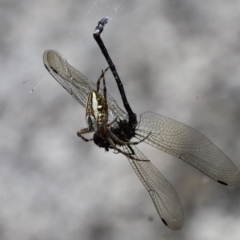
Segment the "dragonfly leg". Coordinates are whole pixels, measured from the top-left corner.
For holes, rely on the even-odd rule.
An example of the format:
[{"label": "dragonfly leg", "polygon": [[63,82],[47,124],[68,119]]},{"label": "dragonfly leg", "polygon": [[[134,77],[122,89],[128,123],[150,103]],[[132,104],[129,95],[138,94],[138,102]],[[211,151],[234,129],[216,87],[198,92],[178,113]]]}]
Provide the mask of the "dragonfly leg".
[{"label": "dragonfly leg", "polygon": [[133,160],[140,161],[149,162],[148,158],[147,160],[143,159],[139,159],[135,157],[134,158],[135,153],[133,149],[128,145],[129,149],[130,149],[131,153],[128,153],[117,147],[113,140],[109,137],[107,137],[108,140],[110,144],[110,148],[115,150],[120,153],[121,153],[126,156],[126,157],[131,159]]},{"label": "dragonfly leg", "polygon": [[127,142],[120,140],[114,133],[113,134],[111,130],[109,130],[109,133],[112,138],[119,144],[124,145],[136,145],[142,142],[147,138],[149,137],[151,133],[150,133],[145,137],[141,140],[139,141],[131,142]]},{"label": "dragonfly leg", "polygon": [[117,118],[116,117],[113,121],[105,125],[108,127],[110,127],[112,125],[116,122],[117,122]]}]

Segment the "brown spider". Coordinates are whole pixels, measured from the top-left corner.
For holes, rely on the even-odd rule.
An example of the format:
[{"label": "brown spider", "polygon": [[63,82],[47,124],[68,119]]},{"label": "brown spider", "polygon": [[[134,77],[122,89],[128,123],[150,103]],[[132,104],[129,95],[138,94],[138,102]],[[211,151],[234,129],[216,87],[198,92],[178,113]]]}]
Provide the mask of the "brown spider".
[{"label": "brown spider", "polygon": [[[99,78],[97,82],[97,91],[93,90],[89,93],[86,105],[86,121],[88,125],[88,128],[84,128],[77,132],[77,136],[82,138],[86,142],[94,140],[95,144],[106,149],[108,151],[109,148],[116,150],[117,154],[119,152],[132,159],[139,160],[133,157],[134,152],[130,145],[136,145],[142,142],[149,137],[150,133],[144,138],[139,141],[130,142],[130,138],[134,136],[127,137],[122,134],[126,135],[126,131],[122,129],[121,134],[117,134],[121,128],[116,128],[118,129],[112,127],[114,123],[118,123],[118,127],[119,126],[123,125],[123,121],[115,119],[112,122],[108,123],[108,112],[107,95],[107,91],[105,79],[105,74],[109,68],[108,66],[102,73]],[[118,145],[122,146],[124,145],[128,146],[131,152],[132,153],[127,153],[116,146]],[[85,134],[91,133],[94,132],[93,137],[94,138],[88,139],[83,136]],[[103,85],[103,97],[100,93],[100,85],[102,79]],[[139,161],[143,161],[141,158]],[[114,131],[117,133],[115,135]]]}]

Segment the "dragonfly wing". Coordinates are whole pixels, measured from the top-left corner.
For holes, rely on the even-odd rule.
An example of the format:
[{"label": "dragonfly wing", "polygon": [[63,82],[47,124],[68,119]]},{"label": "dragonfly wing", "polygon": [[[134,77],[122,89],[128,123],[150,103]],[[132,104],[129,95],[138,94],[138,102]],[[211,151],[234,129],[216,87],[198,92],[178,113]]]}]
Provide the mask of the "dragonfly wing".
[{"label": "dragonfly wing", "polygon": [[[59,53],[55,51],[51,50],[46,50],[43,55],[43,61],[46,68],[52,76],[56,79],[58,83],[70,93],[85,109],[88,96],[91,90],[96,90],[97,88],[96,84],[94,83],[81,73],[69,64],[65,58]],[[109,120],[112,121],[117,117],[122,120],[127,119],[127,115],[117,104],[113,97],[109,94],[107,94],[108,105],[109,113]],[[100,94],[103,95],[102,91],[101,89]]]},{"label": "dragonfly wing", "polygon": [[[167,180],[159,171],[143,154],[136,146],[130,145],[134,153],[133,157],[139,160],[136,160],[128,158],[131,165],[139,178],[149,193],[152,199],[158,213],[160,217],[164,223],[166,225],[170,228],[177,230],[182,228],[184,223],[184,216],[182,207],[178,196],[176,192],[172,186]],[[132,153],[128,146],[125,145],[123,146],[124,152]]]},{"label": "dragonfly wing", "polygon": [[237,185],[240,181],[240,172],[231,160],[207,138],[197,131],[190,127],[181,123],[158,114],[151,112],[145,112],[140,116],[140,120],[136,130],[136,138],[142,139],[151,133],[149,137],[144,140],[148,144],[168,153],[181,159],[201,171],[208,176],[217,181],[225,185]]},{"label": "dragonfly wing", "polygon": [[56,79],[58,83],[70,93],[83,107],[85,107],[88,95],[91,90],[96,89],[96,85],[92,82],[85,76],[68,64],[67,60],[59,53],[55,51],[51,50],[46,50],[44,53],[43,58],[44,64],[46,68],[52,76]]}]

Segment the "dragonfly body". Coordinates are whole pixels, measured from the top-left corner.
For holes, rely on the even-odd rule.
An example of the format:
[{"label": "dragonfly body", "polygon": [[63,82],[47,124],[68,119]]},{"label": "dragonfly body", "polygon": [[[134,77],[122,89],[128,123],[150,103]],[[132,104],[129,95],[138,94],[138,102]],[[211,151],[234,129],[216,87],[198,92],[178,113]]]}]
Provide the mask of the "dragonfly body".
[{"label": "dragonfly body", "polygon": [[[125,155],[139,178],[149,193],[152,199],[157,211],[165,225],[173,229],[181,229],[184,223],[184,216],[180,201],[176,192],[168,181],[148,159],[143,154],[136,146],[138,144],[143,141],[148,144],[183,160],[213,179],[224,185],[237,185],[240,181],[240,172],[231,160],[208,139],[200,133],[192,128],[186,125],[156,113],[150,112],[146,112],[140,115],[140,119],[138,123],[136,115],[132,110],[126,98],[123,86],[115,68],[100,37],[102,31],[104,26],[107,22],[107,18],[103,18],[99,23],[94,33],[94,37],[101,49],[107,61],[117,83],[123,102],[126,112],[120,108],[114,99],[107,91],[103,72],[96,84],[91,81],[86,77],[70,65],[62,55],[52,50],[46,50],[43,57],[45,66],[50,73],[80,104],[86,108],[86,118],[88,127],[81,130],[77,133],[79,137],[86,141],[93,141],[98,146],[107,150],[112,149],[117,152]],[[93,133],[93,139],[86,139],[83,135],[87,133]],[[100,89],[100,82],[103,81],[103,89]],[[131,141],[136,137],[139,141]]]}]

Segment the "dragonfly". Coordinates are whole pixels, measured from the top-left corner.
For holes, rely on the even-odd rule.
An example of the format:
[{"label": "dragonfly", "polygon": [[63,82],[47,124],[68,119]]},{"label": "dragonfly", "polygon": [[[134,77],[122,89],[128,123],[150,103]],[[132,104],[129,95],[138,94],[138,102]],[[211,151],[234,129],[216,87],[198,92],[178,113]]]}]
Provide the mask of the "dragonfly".
[{"label": "dragonfly", "polygon": [[[45,66],[48,71],[62,87],[74,97],[86,110],[86,116],[87,128],[84,128],[77,132],[78,136],[87,142],[92,141],[98,146],[105,149],[107,151],[112,150],[116,153],[120,153],[126,156],[135,172],[148,192],[163,223],[168,227],[175,230],[181,229],[184,224],[184,213],[178,196],[175,190],[165,177],[161,173],[141,151],[136,147],[139,143],[144,142],[152,146],[184,161],[197,169],[209,177],[221,184],[229,186],[237,185],[240,181],[240,172],[233,162],[218,148],[206,137],[191,127],[159,114],[147,111],[141,114],[138,122],[136,114],[133,111],[127,99],[123,85],[115,66],[100,36],[109,18],[105,17],[99,21],[93,35],[105,58],[113,75],[120,93],[125,110],[119,107],[117,102],[107,91],[105,80],[105,73],[108,69],[102,72],[96,84],[90,80],[84,75],[69,64],[65,58],[59,53],[53,50],[46,50],[43,55],[43,61]],[[83,135],[93,133],[93,138],[89,139]],[[137,139],[137,141],[132,141],[132,139]]]}]

